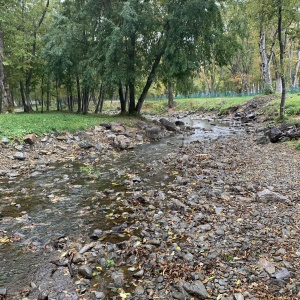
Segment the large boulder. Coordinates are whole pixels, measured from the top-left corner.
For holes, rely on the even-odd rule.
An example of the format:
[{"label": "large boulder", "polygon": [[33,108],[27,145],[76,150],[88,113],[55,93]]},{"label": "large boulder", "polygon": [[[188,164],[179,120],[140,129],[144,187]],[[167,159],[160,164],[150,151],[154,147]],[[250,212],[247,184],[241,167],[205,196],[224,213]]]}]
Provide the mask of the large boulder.
[{"label": "large boulder", "polygon": [[170,122],[170,121],[164,118],[161,118],[160,121],[161,125],[167,129],[168,131],[172,131],[177,132],[178,130],[178,129],[175,123],[174,122]]},{"label": "large boulder", "polygon": [[268,134],[271,142],[273,143],[277,143],[282,136],[283,136],[283,132],[278,128],[276,127],[272,127],[274,128],[271,128]]},{"label": "large boulder", "polygon": [[161,131],[160,127],[152,126],[154,127],[150,127],[145,129],[146,135],[150,140],[156,140],[160,138],[161,136]]}]

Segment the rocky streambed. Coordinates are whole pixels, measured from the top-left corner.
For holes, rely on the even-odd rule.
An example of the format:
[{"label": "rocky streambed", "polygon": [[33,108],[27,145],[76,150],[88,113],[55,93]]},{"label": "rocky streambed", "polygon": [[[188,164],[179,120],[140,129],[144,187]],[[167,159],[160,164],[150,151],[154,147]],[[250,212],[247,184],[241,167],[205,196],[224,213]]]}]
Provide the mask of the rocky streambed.
[{"label": "rocky streambed", "polygon": [[300,196],[299,153],[283,144],[258,145],[254,141],[252,126],[247,126],[248,135],[232,127],[225,130],[215,122],[206,126],[198,126],[197,132],[201,137],[195,138],[186,134],[139,147],[129,152],[111,152],[100,159],[93,148],[86,147],[79,161],[71,158],[60,163],[48,164],[44,171],[33,171],[28,179],[16,177],[1,184],[1,249],[4,258],[0,280],[2,297],[8,299],[224,299],[298,299],[300,295],[300,223],[299,216]]}]

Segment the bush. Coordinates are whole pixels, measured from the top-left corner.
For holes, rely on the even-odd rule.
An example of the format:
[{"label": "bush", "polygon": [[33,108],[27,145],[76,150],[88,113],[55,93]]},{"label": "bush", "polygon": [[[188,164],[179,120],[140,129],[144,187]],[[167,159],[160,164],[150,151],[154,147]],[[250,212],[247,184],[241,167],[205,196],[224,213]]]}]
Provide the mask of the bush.
[{"label": "bush", "polygon": [[299,150],[300,152],[300,142],[298,142],[298,144],[296,146],[296,150]]}]

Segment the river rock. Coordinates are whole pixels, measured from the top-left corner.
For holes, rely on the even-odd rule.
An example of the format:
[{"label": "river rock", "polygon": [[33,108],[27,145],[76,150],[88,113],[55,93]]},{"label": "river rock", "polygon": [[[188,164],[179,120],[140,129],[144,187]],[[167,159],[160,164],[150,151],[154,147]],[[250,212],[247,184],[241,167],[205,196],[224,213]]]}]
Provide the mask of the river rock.
[{"label": "river rock", "polygon": [[103,231],[100,229],[95,229],[91,235],[90,238],[94,240],[98,240],[103,234]]},{"label": "river rock", "polygon": [[22,161],[26,159],[26,157],[25,153],[21,152],[17,152],[14,154],[14,158],[18,160]]},{"label": "river rock", "polygon": [[178,131],[178,129],[176,125],[174,124],[176,123],[171,122],[164,118],[161,118],[160,121],[161,125],[165,127],[168,131],[174,131],[174,132]]},{"label": "river rock", "polygon": [[24,143],[31,145],[33,145],[36,141],[37,138],[35,134],[30,134],[26,135],[23,139]]},{"label": "river rock", "polygon": [[144,274],[144,270],[142,269],[137,272],[133,274],[133,277],[139,278],[143,276]]},{"label": "river rock", "polygon": [[114,285],[116,288],[120,288],[123,287],[124,283],[124,275],[122,271],[118,271],[113,273],[112,274],[111,276],[114,281]]},{"label": "river rock", "polygon": [[11,141],[6,137],[3,137],[1,140],[2,143],[6,145],[7,144]]},{"label": "river rock", "polygon": [[7,289],[5,288],[0,288],[0,292],[1,300],[2,298],[5,299],[7,294]]},{"label": "river rock", "polygon": [[161,131],[160,127],[156,127],[157,126],[148,128],[145,129],[146,135],[150,140],[154,140],[162,138],[161,137]]},{"label": "river rock", "polygon": [[131,142],[129,138],[124,135],[118,135],[114,138],[113,145],[114,147],[120,149],[120,150],[124,150],[128,148],[129,148],[130,144],[130,142]]},{"label": "river rock", "polygon": [[260,136],[256,137],[256,143],[259,144],[264,145],[269,143],[270,141],[269,137],[265,135]]},{"label": "river rock", "polygon": [[268,189],[264,189],[263,191],[259,192],[258,192],[256,197],[257,201],[265,203],[270,202],[278,202],[287,201],[288,199],[287,197],[275,192],[271,191]]},{"label": "river rock", "polygon": [[268,261],[268,260],[264,258],[260,258],[258,262],[258,267],[260,270],[264,270],[266,271],[270,274],[276,273],[275,272],[275,267],[273,263]]},{"label": "river rock", "polygon": [[181,126],[185,126],[185,123],[182,121],[177,120],[176,122],[175,120],[175,125],[181,127]]},{"label": "river rock", "polygon": [[270,141],[273,143],[274,143],[278,142],[280,138],[283,134],[281,130],[279,128],[275,127],[274,127],[269,131],[268,135],[269,134]]},{"label": "river rock", "polygon": [[102,292],[95,291],[94,293],[97,300],[98,299],[104,299],[105,298],[105,294]]},{"label": "river rock", "polygon": [[244,296],[240,293],[235,293],[234,296],[234,300],[244,300]]},{"label": "river rock", "polygon": [[82,265],[84,266],[80,266],[78,269],[78,271],[79,275],[80,275],[84,278],[88,279],[92,279],[92,270],[90,266],[88,265]]},{"label": "river rock", "polygon": [[6,170],[0,170],[0,176],[4,176],[8,173],[7,172]]},{"label": "river rock", "polygon": [[276,273],[274,275],[277,280],[279,280],[286,279],[291,277],[291,273],[286,269],[284,268],[282,269]]},{"label": "river rock", "polygon": [[93,147],[94,147],[94,145],[87,141],[82,141],[78,143],[79,147],[85,149],[89,149]]},{"label": "river rock", "polygon": [[85,260],[84,256],[79,253],[76,253],[74,256],[72,261],[76,264],[80,263],[85,261]]},{"label": "river rock", "polygon": [[193,296],[195,296],[199,298],[200,299],[206,299],[209,297],[206,289],[202,282],[198,280],[197,280],[190,283],[188,282],[184,282],[183,281],[182,286],[187,293]]}]

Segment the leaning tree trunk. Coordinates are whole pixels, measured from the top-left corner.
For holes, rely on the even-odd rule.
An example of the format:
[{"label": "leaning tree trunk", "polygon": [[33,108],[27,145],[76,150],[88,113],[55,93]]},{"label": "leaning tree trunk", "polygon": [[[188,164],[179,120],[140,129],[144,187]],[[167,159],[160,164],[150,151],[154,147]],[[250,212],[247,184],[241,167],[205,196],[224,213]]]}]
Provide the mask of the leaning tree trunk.
[{"label": "leaning tree trunk", "polygon": [[12,99],[11,99],[9,91],[9,85],[8,85],[6,76],[4,68],[4,54],[3,56],[4,51],[3,38],[1,27],[0,30],[0,96],[1,108],[0,112],[8,112],[12,111],[13,107]]}]

